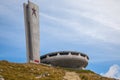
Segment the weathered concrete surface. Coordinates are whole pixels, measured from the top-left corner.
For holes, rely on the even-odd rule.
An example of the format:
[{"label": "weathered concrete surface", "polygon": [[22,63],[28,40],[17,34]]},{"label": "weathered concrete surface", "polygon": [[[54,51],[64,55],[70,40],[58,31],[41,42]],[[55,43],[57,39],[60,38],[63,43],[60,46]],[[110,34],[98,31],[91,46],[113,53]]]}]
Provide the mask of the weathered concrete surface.
[{"label": "weathered concrete surface", "polygon": [[27,54],[28,62],[34,62],[39,63],[40,61],[40,57],[39,59],[40,55],[40,36],[39,32],[40,34],[39,29],[39,7],[35,4],[29,1],[28,0],[28,4],[25,4],[24,2],[24,9],[25,21],[26,39]]},{"label": "weathered concrete surface", "polygon": [[51,66],[56,66],[69,68],[80,69],[84,69],[88,64],[89,57],[85,54],[79,52],[67,51],[62,52],[64,51],[60,52],[55,52],[51,53],[41,56],[41,63],[48,64],[53,65]]}]

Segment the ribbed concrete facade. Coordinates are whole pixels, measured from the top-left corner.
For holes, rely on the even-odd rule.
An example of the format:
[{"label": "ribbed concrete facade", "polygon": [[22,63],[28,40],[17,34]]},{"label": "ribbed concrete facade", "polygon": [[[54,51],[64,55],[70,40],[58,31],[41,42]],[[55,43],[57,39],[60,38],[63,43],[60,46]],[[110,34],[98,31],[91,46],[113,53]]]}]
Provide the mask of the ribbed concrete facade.
[{"label": "ribbed concrete facade", "polygon": [[81,69],[85,68],[88,64],[89,57],[85,54],[83,53],[71,51],[61,51],[57,52],[49,53],[48,54],[41,56],[41,63],[53,65],[51,66],[57,66],[69,68]]},{"label": "ribbed concrete facade", "polygon": [[25,28],[26,36],[26,40],[27,54],[28,62],[31,62],[40,63],[40,57],[39,59],[40,53],[40,39],[39,24],[39,7],[35,4],[29,1],[28,0],[28,4],[24,3],[24,9],[25,23]]}]

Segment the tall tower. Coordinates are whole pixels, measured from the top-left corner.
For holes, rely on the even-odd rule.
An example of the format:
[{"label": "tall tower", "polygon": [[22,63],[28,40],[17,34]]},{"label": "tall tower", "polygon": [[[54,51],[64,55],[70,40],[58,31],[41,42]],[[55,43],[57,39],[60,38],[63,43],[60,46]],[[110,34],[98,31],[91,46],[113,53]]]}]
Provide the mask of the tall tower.
[{"label": "tall tower", "polygon": [[28,62],[39,63],[40,63],[40,41],[39,26],[39,7],[35,4],[29,1],[28,0],[28,4],[24,3],[23,6],[24,4],[24,11],[25,25],[26,39],[26,44],[27,52],[27,56]]}]

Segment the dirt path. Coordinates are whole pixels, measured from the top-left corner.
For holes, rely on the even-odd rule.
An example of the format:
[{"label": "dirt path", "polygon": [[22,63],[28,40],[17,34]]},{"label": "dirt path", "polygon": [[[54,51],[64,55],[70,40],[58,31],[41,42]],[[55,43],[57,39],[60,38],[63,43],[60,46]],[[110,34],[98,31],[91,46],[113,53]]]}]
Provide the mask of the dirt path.
[{"label": "dirt path", "polygon": [[82,80],[80,79],[78,74],[74,72],[66,72],[63,80]]}]

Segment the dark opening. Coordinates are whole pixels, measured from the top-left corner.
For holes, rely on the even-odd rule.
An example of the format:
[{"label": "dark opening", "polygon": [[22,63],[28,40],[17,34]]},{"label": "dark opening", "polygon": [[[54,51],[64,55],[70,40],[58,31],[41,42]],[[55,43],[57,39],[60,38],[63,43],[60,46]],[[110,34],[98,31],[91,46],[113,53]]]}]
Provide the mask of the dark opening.
[{"label": "dark opening", "polygon": [[54,54],[49,54],[49,57],[56,56],[57,56],[57,53],[52,53]]},{"label": "dark opening", "polygon": [[75,53],[71,52],[71,55],[79,55],[79,53]]},{"label": "dark opening", "polygon": [[89,57],[87,56],[88,61],[89,59]]},{"label": "dark opening", "polygon": [[41,59],[43,59],[47,57],[46,54],[45,56],[41,56]]},{"label": "dark opening", "polygon": [[68,55],[70,53],[66,52],[62,52],[64,53],[60,53],[60,55]]},{"label": "dark opening", "polygon": [[85,54],[81,54],[81,56],[85,57],[86,55]]}]

